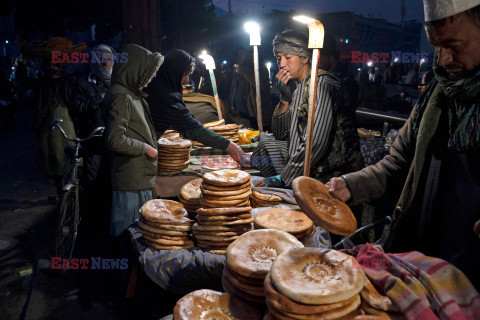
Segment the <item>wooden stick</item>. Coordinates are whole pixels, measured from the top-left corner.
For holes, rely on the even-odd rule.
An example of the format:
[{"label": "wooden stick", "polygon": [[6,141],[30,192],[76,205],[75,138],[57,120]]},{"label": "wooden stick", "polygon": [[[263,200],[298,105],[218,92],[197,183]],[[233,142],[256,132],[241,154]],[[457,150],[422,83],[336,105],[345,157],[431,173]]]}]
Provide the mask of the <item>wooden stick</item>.
[{"label": "wooden stick", "polygon": [[256,93],[257,115],[257,121],[258,127],[260,132],[264,132],[263,131],[262,110],[261,101],[260,80],[259,73],[259,63],[258,50],[258,46],[254,45],[254,65],[255,75]]},{"label": "wooden stick", "polygon": [[317,91],[316,89],[318,68],[317,68],[319,57],[319,49],[314,48],[313,51],[311,70],[311,76],[309,90],[309,104],[307,124],[306,145],[305,149],[305,153],[304,176],[310,176],[311,161],[312,145],[312,132],[314,125],[314,118],[316,106],[316,95]]},{"label": "wooden stick", "polygon": [[220,105],[220,101],[218,95],[217,87],[216,85],[216,81],[213,70],[211,69],[210,68],[209,72],[212,85],[213,92],[215,100],[217,112],[219,120],[222,120],[223,118]]}]

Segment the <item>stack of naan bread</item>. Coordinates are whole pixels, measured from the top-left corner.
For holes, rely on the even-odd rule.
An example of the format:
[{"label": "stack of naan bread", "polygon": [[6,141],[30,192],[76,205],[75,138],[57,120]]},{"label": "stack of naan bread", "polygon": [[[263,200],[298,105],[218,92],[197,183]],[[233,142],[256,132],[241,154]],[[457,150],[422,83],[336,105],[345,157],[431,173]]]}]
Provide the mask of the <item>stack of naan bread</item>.
[{"label": "stack of naan bread", "polygon": [[203,182],[201,186],[201,194],[200,201],[202,208],[214,208],[237,207],[245,207],[250,206],[251,184],[250,174],[240,170],[234,169],[224,169],[205,173],[203,177]]},{"label": "stack of naan bread", "polygon": [[187,183],[181,188],[180,193],[178,197],[180,201],[188,212],[190,217],[194,218],[196,214],[196,210],[197,210],[201,207],[200,203],[201,189],[200,187],[203,180],[201,177],[196,179],[192,180]]},{"label": "stack of naan bread", "polygon": [[315,228],[312,220],[302,212],[288,209],[278,208],[268,208],[257,213],[254,219],[254,229],[274,229],[281,230],[293,235],[304,244],[315,232]]},{"label": "stack of naan bread", "polygon": [[158,147],[158,173],[171,173],[181,171],[187,169],[190,163],[190,151],[192,144],[189,140],[182,139],[178,138],[160,138],[157,143]]},{"label": "stack of naan bread", "polygon": [[251,203],[253,208],[260,207],[272,207],[279,204],[282,200],[281,196],[276,195],[263,193],[256,191],[252,191],[251,198],[250,196]]},{"label": "stack of naan bread", "polygon": [[261,320],[262,318],[260,312],[240,299],[237,298],[229,294],[207,289],[202,289],[190,293],[178,300],[174,308],[173,315],[173,320],[212,320],[216,319],[221,320]]},{"label": "stack of naan bread", "polygon": [[265,277],[264,290],[270,319],[347,319],[359,314],[359,307],[361,302],[360,293],[365,283],[365,274],[362,268],[354,258],[336,250],[315,248],[299,248],[283,252],[273,261],[269,274]]},{"label": "stack of naan bread", "polygon": [[[241,128],[236,124],[229,124],[225,125],[225,121],[224,119],[204,124],[204,128],[205,127],[230,140],[236,143],[238,143],[239,139],[238,130]],[[204,145],[198,142],[194,141],[193,140],[193,145],[201,147],[204,147]]]},{"label": "stack of naan bread", "polygon": [[247,301],[257,304],[265,304],[264,280],[271,267],[272,263],[280,253],[287,251],[293,248],[302,248],[304,245],[291,235],[283,231],[277,230],[266,230],[253,230],[244,234],[234,241],[228,248],[226,254],[226,262],[223,273],[222,280],[223,286],[226,292],[239,297]]},{"label": "stack of naan bread", "polygon": [[250,174],[235,169],[229,170],[228,169],[215,171],[204,174],[201,186],[201,193],[200,200],[201,208],[197,210],[197,214],[196,218],[198,222],[193,227],[193,234],[197,242],[199,247],[205,250],[219,254],[225,254],[227,246],[239,237],[242,234],[251,229],[251,224],[253,220],[251,213],[252,208],[249,206],[250,186]]},{"label": "stack of naan bread", "polygon": [[188,238],[192,225],[193,221],[188,218],[187,212],[181,203],[175,201],[158,199],[147,201],[140,209],[141,216],[137,230],[142,234],[145,244],[156,249],[170,249],[168,250],[183,249],[193,247],[193,242]]},{"label": "stack of naan bread", "polygon": [[192,227],[192,231],[198,247],[202,248],[203,250],[218,254],[224,255],[228,246],[240,236],[251,229],[251,224],[253,220],[251,213],[252,207],[235,207],[231,208],[201,208],[197,210],[197,222]]}]

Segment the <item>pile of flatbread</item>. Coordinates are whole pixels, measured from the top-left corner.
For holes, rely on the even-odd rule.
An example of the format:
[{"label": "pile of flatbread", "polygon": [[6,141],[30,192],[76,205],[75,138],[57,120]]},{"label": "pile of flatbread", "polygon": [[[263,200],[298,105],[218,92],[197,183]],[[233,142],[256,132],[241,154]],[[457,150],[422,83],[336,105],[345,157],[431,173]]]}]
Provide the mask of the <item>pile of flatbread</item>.
[{"label": "pile of flatbread", "polygon": [[178,197],[180,201],[188,212],[191,218],[195,218],[196,212],[201,206],[200,203],[201,189],[200,187],[202,183],[203,179],[201,177],[196,179],[192,180],[187,183],[181,188],[180,193]]},{"label": "pile of flatbread", "polygon": [[275,229],[284,231],[296,237],[300,241],[305,244],[308,239],[312,237],[316,230],[312,220],[302,212],[299,211],[281,208],[270,208],[261,211],[255,215],[254,222],[254,229]]},{"label": "pile of flatbread", "polygon": [[190,163],[190,151],[192,144],[189,140],[178,138],[160,138],[157,143],[158,147],[158,173],[171,173],[181,171],[187,169]]},{"label": "pile of flatbread", "polygon": [[244,234],[234,241],[228,248],[226,254],[226,262],[222,277],[223,286],[226,292],[239,297],[254,304],[265,304],[264,280],[270,269],[272,263],[280,253],[295,248],[302,248],[304,245],[291,235],[283,231],[266,229],[264,230],[253,230]]},{"label": "pile of flatbread", "polygon": [[269,274],[265,277],[264,290],[270,319],[339,319],[345,317],[353,317],[360,314],[359,307],[361,302],[360,293],[364,286],[366,277],[362,268],[354,258],[338,251],[329,249],[313,248],[298,248],[282,252],[273,262]]},{"label": "pile of flatbread", "polygon": [[181,203],[175,201],[159,199],[155,199],[147,201],[140,209],[141,216],[137,230],[141,233],[145,244],[156,249],[166,249],[171,250],[193,248],[193,242],[188,238],[190,233],[193,221],[188,218],[187,212]]}]

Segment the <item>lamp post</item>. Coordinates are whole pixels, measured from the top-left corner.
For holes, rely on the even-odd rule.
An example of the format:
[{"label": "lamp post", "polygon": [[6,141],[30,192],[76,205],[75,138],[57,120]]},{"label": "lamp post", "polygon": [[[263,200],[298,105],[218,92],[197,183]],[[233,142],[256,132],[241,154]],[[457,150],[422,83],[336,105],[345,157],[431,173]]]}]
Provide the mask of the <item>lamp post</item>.
[{"label": "lamp post", "polygon": [[309,104],[308,114],[307,129],[306,142],[305,155],[304,176],[310,176],[312,145],[312,133],[314,122],[314,118],[316,102],[318,63],[320,56],[319,49],[323,48],[324,36],[324,28],[322,23],[315,19],[305,16],[296,16],[292,19],[307,24],[309,31],[309,35],[308,48],[313,49],[311,65],[311,73],[309,97],[308,105]]},{"label": "lamp post", "polygon": [[266,65],[266,66],[268,70],[269,80],[269,84],[273,83],[271,81],[271,68],[272,64],[271,62],[267,62]]},{"label": "lamp post", "polygon": [[258,47],[261,43],[260,28],[258,24],[253,22],[247,22],[244,26],[246,31],[250,34],[250,45],[253,46],[254,52],[254,69],[256,89],[257,118],[257,124],[260,132],[263,132],[262,110],[261,101],[260,85],[259,68]]},{"label": "lamp post", "polygon": [[221,113],[220,103],[217,90],[216,81],[213,70],[215,69],[215,64],[214,60],[212,56],[207,54],[208,53],[204,50],[200,56],[199,56],[202,60],[206,67],[206,68],[209,72],[210,77],[216,106],[218,116],[219,120],[223,119],[222,112]]}]

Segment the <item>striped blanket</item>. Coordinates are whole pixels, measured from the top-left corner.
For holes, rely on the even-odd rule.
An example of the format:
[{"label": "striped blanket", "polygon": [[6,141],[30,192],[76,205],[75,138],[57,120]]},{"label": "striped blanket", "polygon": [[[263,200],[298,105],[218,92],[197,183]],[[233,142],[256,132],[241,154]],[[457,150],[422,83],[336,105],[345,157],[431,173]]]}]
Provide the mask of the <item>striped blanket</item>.
[{"label": "striped blanket", "polygon": [[437,319],[472,319],[480,319],[480,296],[465,275],[458,269],[444,260],[426,256],[416,251],[404,253],[392,254],[384,253],[379,245],[374,247],[369,244],[365,244],[343,251],[354,256],[364,269],[367,276],[373,284],[387,295],[399,309],[406,319],[420,319],[424,320]]}]

